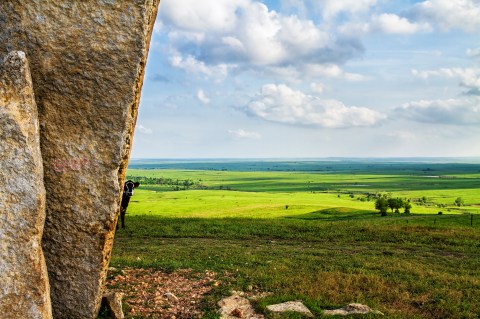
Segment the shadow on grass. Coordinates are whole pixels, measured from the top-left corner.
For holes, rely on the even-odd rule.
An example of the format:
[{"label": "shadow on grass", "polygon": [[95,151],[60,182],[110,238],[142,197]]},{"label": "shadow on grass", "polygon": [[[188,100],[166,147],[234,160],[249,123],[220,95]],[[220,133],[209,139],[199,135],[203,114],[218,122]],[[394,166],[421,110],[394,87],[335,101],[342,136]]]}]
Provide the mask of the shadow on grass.
[{"label": "shadow on grass", "polygon": [[363,220],[369,220],[373,221],[378,218],[379,214],[370,210],[362,210],[354,209],[346,207],[337,207],[333,208],[329,208],[320,210],[305,214],[300,215],[288,216],[286,218],[298,219],[309,220],[326,220],[330,221]]}]

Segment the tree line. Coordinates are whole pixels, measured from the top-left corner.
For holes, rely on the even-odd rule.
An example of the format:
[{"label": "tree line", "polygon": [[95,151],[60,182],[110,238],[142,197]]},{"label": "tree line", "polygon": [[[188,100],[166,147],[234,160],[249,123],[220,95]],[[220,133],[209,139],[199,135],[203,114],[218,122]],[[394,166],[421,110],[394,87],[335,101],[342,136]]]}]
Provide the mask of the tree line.
[{"label": "tree line", "polygon": [[[375,207],[381,214],[381,216],[386,216],[388,209],[391,209],[392,213],[400,213],[400,209],[404,209],[403,213],[408,214],[411,212],[412,205],[410,199],[402,198],[398,197],[394,198],[387,194],[378,195],[375,201]],[[461,197],[457,197],[453,204],[458,207],[464,206],[465,205],[464,201]],[[423,197],[415,201],[421,204],[427,204],[427,199],[424,195]],[[444,207],[445,205],[441,205]]]},{"label": "tree line", "polygon": [[197,188],[202,188],[201,181],[196,181],[189,179],[184,179],[166,178],[162,177],[156,178],[158,177],[135,176],[127,176],[127,179],[131,179],[139,182],[143,185],[160,185],[171,186],[175,190],[179,190],[181,189],[186,190],[193,186]]}]

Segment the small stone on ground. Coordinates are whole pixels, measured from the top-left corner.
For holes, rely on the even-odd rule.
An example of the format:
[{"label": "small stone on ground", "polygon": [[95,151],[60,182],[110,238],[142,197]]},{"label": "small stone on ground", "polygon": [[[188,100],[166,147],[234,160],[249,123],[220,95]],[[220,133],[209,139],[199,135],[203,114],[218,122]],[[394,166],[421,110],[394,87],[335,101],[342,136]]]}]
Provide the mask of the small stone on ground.
[{"label": "small stone on ground", "polygon": [[232,296],[224,298],[217,303],[221,308],[219,312],[221,316],[220,319],[236,319],[240,318],[249,319],[262,319],[265,317],[262,315],[256,314],[249,300],[242,296],[244,293],[235,292]]},{"label": "small stone on ground", "polygon": [[373,310],[369,307],[365,305],[357,303],[352,303],[347,305],[342,308],[334,310],[324,310],[323,314],[326,315],[340,315],[344,316],[352,314],[368,314],[370,313],[384,315],[381,311]]},{"label": "small stone on ground", "polygon": [[287,312],[297,312],[305,315],[309,317],[313,317],[313,315],[311,311],[300,301],[290,301],[288,302],[266,306],[269,311],[280,313]]}]

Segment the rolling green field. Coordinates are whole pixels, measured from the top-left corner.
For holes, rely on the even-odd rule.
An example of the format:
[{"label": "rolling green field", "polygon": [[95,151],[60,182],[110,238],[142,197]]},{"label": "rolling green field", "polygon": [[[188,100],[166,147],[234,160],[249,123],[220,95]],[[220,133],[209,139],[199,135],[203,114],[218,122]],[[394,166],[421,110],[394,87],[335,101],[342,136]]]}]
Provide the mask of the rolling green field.
[{"label": "rolling green field", "polygon": [[[128,177],[142,182],[130,202],[126,219],[127,229],[117,231],[111,264],[115,266],[152,267],[170,271],[181,268],[190,268],[200,273],[210,269],[223,276],[222,283],[204,301],[205,318],[216,318],[216,301],[233,289],[272,292],[271,296],[257,302],[255,306],[269,318],[277,318],[264,309],[266,305],[273,302],[302,299],[318,318],[323,318],[321,309],[333,309],[352,302],[364,303],[385,313],[387,318],[479,318],[480,312],[480,164],[408,163],[278,162],[229,162],[200,163],[139,163],[128,171]],[[375,211],[372,195],[380,193],[410,199],[413,205],[412,214],[390,213],[385,218]],[[453,203],[458,196],[464,200],[464,206],[458,207]],[[280,318],[300,318],[292,313]],[[368,315],[361,318],[375,318],[379,315]]]}]

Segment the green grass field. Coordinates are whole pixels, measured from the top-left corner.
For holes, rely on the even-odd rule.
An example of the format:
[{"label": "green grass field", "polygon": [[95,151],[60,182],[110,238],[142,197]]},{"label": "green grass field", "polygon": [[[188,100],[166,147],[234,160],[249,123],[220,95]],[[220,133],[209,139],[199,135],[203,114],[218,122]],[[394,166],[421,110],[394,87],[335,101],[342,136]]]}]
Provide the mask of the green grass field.
[{"label": "green grass field", "polygon": [[[313,170],[311,161],[306,167],[311,171],[299,171],[300,163],[295,166],[274,162],[269,164],[262,162],[261,171],[252,170],[253,163],[230,165],[228,170],[220,163],[198,164],[205,170],[194,170],[181,167],[154,169],[129,169],[128,176],[142,182],[142,178],[161,178],[182,186],[184,179],[193,182],[188,188],[171,185],[140,185],[130,203],[126,217],[127,229],[117,232],[111,264],[115,266],[152,267],[170,271],[181,268],[191,268],[199,273],[211,270],[224,275],[223,284],[204,300],[205,318],[216,318],[216,301],[231,289],[267,291],[274,295],[255,303],[258,310],[273,318],[264,308],[269,303],[301,298],[319,318],[323,318],[321,309],[332,309],[353,302],[364,303],[385,313],[387,318],[479,318],[480,309],[480,165],[399,164],[350,165],[350,172],[342,162],[337,172],[334,163],[320,163],[325,170]],[[412,214],[390,213],[383,218],[374,209],[374,201],[366,200],[369,193],[390,193],[395,197],[410,198],[413,203]],[[466,206],[457,207],[452,204],[457,197],[462,197]],[[292,313],[280,318],[300,318]],[[288,170],[276,171],[274,165]],[[372,315],[361,318],[376,318]],[[418,203],[423,196],[426,200]]]}]

